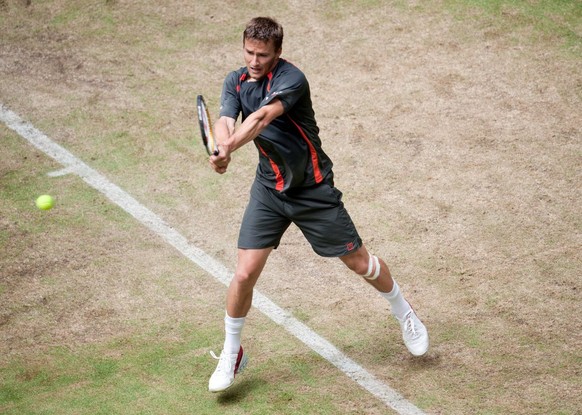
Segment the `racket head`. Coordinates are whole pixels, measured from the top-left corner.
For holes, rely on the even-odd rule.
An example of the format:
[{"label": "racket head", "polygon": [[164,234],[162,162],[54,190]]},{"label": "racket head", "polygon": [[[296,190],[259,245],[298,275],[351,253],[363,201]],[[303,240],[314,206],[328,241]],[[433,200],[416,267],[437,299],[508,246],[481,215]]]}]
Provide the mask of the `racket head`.
[{"label": "racket head", "polygon": [[197,95],[197,107],[199,123],[201,134],[202,141],[208,155],[217,155],[218,151],[215,139],[214,138],[209,112],[204,99],[202,95]]}]

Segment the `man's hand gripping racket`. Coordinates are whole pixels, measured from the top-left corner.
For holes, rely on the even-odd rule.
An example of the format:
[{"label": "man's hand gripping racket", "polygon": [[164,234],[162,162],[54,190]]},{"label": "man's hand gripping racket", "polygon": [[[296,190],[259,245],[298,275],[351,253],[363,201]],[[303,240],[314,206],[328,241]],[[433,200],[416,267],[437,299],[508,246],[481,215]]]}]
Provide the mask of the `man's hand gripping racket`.
[{"label": "man's hand gripping racket", "polygon": [[216,156],[219,152],[217,146],[217,144],[214,138],[209,112],[204,99],[202,95],[197,95],[197,109],[200,128],[202,141],[208,155],[212,155]]},{"label": "man's hand gripping racket", "polygon": [[197,101],[198,116],[202,140],[205,148],[210,157],[209,161],[211,166],[217,173],[221,174],[225,173],[231,160],[228,149],[224,151],[219,150],[218,145],[213,133],[212,126],[208,109],[202,96],[198,94]]}]

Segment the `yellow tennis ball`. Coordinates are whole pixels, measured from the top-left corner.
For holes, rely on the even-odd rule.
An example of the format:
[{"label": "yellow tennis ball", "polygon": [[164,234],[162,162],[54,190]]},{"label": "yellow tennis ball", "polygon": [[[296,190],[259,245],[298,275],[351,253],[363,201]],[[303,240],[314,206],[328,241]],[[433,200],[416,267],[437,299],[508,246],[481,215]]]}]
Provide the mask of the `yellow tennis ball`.
[{"label": "yellow tennis ball", "polygon": [[54,199],[49,195],[40,195],[36,200],[36,205],[39,209],[44,210],[49,210],[53,207],[54,203]]}]

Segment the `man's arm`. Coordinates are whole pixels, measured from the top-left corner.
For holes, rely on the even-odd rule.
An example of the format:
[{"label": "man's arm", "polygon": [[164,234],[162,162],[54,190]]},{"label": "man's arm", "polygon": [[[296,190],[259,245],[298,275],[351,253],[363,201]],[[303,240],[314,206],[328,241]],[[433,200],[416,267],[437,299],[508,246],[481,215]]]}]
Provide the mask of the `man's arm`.
[{"label": "man's arm", "polygon": [[218,144],[228,141],[231,135],[233,135],[235,130],[235,124],[236,120],[234,118],[223,116],[218,119],[214,125],[214,135],[216,139]]},{"label": "man's arm", "polygon": [[276,118],[283,114],[285,110],[282,102],[278,99],[276,99],[248,116],[236,131],[234,129],[235,120],[228,117],[222,117],[215,123],[215,133],[217,138],[219,155],[210,157],[210,164],[215,171],[222,174],[226,171],[227,167],[231,160],[231,153],[243,146],[255,138]]}]

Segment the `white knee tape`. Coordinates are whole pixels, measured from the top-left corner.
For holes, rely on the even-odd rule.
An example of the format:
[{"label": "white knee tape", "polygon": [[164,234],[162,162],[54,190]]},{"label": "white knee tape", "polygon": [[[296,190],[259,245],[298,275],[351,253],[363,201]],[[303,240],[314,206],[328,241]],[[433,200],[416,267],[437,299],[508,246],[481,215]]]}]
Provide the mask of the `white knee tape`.
[{"label": "white knee tape", "polygon": [[[363,275],[363,277],[369,280],[374,280],[378,278],[380,274],[380,265],[379,261],[377,257],[373,255],[370,255],[367,273]],[[372,274],[373,270],[374,272],[372,276]]]}]

